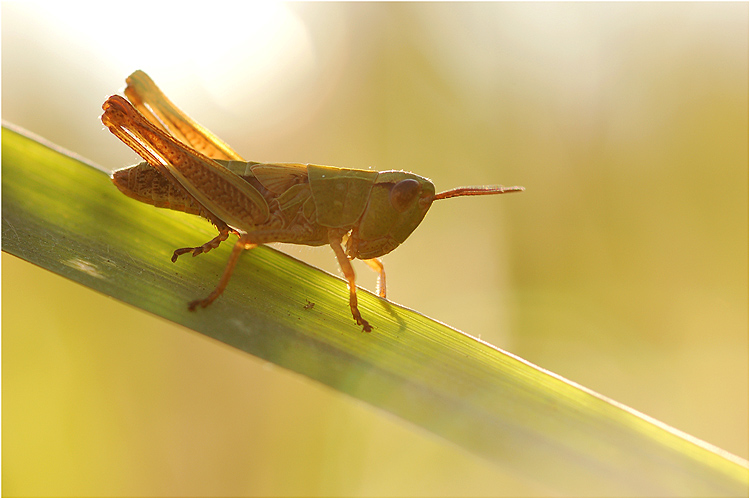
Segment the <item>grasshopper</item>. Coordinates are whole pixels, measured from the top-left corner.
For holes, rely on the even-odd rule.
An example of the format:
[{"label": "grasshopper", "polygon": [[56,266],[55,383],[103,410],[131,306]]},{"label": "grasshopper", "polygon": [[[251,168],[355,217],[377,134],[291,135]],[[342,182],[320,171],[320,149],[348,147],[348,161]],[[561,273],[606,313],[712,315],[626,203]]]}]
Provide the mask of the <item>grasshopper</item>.
[{"label": "grasshopper", "polygon": [[386,298],[385,269],[378,258],[394,250],[416,229],[434,201],[460,196],[500,194],[522,191],[523,187],[486,186],[457,188],[437,194],[431,180],[405,171],[372,171],[307,164],[247,162],[221,140],[178,109],[143,71],[136,71],[127,78],[126,99],[117,95],[110,96],[103,105],[102,122],[111,132],[143,158],[145,162],[112,172],[111,180],[122,193],[138,201],[204,217],[218,229],[219,235],[201,246],[181,248],[174,251],[172,261],[187,253],[197,256],[217,247],[232,234],[239,236],[217,286],[207,297],[190,303],[189,310],[208,306],[224,291],[241,253],[265,243],[278,242],[316,246],[330,244],[348,284],[350,310],[357,324],[367,333],[373,328],[361,315],[357,303],[355,276],[350,260],[360,258],[378,273],[378,295]]}]

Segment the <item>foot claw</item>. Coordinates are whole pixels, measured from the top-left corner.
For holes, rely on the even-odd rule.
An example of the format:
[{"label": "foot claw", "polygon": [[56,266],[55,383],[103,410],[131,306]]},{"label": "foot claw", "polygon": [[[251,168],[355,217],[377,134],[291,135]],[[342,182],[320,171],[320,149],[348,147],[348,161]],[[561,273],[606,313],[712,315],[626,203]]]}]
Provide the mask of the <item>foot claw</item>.
[{"label": "foot claw", "polygon": [[362,326],[363,328],[363,332],[370,332],[372,331],[372,327],[369,323],[369,322],[364,319],[359,315],[358,314],[353,316],[357,324]]},{"label": "foot claw", "polygon": [[174,251],[171,260],[174,264],[175,263],[180,255],[193,251],[195,248],[190,247],[192,248],[181,248]]},{"label": "foot claw", "polygon": [[189,303],[188,307],[189,311],[195,311],[195,309],[199,306],[206,308],[205,307],[210,303],[209,301],[208,303],[206,299],[203,299],[199,300],[195,300]]}]

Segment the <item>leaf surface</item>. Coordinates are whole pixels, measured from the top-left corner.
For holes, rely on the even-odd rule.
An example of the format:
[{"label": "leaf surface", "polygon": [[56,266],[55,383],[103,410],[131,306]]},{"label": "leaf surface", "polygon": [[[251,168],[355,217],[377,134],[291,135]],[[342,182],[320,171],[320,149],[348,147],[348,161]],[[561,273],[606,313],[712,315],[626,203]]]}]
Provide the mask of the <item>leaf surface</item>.
[{"label": "leaf surface", "polygon": [[361,312],[375,327],[372,333],[363,333],[349,315],[346,285],[341,279],[264,246],[244,254],[224,295],[208,308],[190,313],[186,303],[210,293],[222,272],[232,242],[197,258],[181,257],[175,265],[169,261],[174,248],[201,244],[216,235],[212,226],[196,217],[143,205],[120,194],[103,172],[74,156],[4,126],[2,134],[2,250],[144,310],[171,320],[246,352],[292,370],[395,415],[546,487],[555,495],[740,496],[748,495],[748,463],[477,339],[363,290],[359,292]]}]

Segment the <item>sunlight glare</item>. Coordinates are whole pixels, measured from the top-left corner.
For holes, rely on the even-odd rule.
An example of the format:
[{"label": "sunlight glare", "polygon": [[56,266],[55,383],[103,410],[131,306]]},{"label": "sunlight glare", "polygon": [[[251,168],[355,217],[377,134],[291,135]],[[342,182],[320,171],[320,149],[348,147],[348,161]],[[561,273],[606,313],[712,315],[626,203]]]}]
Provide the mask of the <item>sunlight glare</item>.
[{"label": "sunlight glare", "polygon": [[167,2],[130,3],[126,6],[102,2],[94,8],[79,9],[62,2],[46,5],[39,13],[53,22],[56,28],[64,31],[67,37],[77,38],[80,44],[97,53],[124,76],[137,69],[142,69],[166,84],[170,74],[177,82],[191,78],[200,81],[221,106],[232,110],[239,101],[247,102],[247,95],[262,95],[263,99],[255,99],[257,106],[269,93],[276,97],[282,92],[288,92],[305,80],[308,71],[314,67],[314,57],[306,27],[285,4],[276,2],[214,2],[197,12],[192,3],[179,6]]}]

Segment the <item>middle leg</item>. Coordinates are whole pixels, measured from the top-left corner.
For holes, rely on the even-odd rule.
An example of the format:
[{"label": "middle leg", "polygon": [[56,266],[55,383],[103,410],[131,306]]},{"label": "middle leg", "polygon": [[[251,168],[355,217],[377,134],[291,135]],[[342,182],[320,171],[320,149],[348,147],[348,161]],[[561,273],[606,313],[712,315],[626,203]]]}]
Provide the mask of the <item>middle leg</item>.
[{"label": "middle leg", "polygon": [[378,273],[377,288],[378,295],[383,298],[386,298],[386,277],[383,263],[377,258],[363,260],[374,271]]}]

